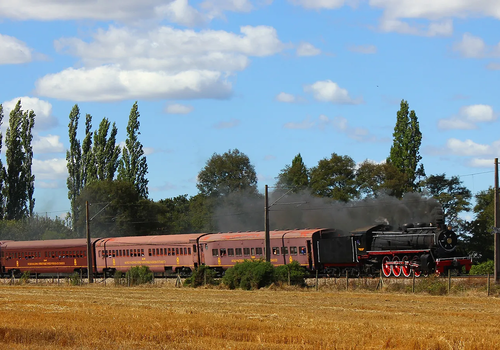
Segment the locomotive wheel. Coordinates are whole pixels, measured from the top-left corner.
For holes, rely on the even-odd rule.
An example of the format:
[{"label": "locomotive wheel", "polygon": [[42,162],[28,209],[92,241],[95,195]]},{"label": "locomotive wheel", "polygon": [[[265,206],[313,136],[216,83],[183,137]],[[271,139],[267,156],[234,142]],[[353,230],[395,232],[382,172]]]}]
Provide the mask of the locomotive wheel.
[{"label": "locomotive wheel", "polygon": [[[401,265],[392,265],[392,271],[394,276],[396,277],[400,277],[401,273]],[[398,256],[394,256],[393,261],[397,263],[401,261],[400,260]]]},{"label": "locomotive wheel", "polygon": [[[413,268],[414,274],[417,278],[421,276],[421,272],[418,268]],[[418,265],[420,261],[420,258],[418,256],[414,256],[412,259],[412,261],[413,263]]]},{"label": "locomotive wheel", "polygon": [[409,260],[408,256],[404,256],[402,259],[403,264],[401,268],[403,275],[403,276],[407,278],[411,276],[411,267],[407,264],[409,264]]},{"label": "locomotive wheel", "polygon": [[382,267],[382,272],[385,277],[390,277],[391,275],[392,270],[390,265],[386,264],[391,261],[390,257],[388,256],[384,256],[382,260],[381,269]]}]

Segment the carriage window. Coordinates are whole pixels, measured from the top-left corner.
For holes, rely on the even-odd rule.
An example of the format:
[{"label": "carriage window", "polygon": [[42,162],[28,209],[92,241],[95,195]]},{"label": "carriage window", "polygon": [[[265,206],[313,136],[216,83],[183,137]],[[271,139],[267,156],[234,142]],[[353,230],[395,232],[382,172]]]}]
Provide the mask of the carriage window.
[{"label": "carriage window", "polygon": [[212,249],[212,255],[214,256],[218,256],[218,249]]},{"label": "carriage window", "polygon": [[197,252],[196,247],[196,245],[193,245],[193,253],[196,253]]},{"label": "carriage window", "polygon": [[156,248],[156,256],[159,256],[159,248]]},{"label": "carriage window", "polygon": [[234,256],[234,249],[232,248],[228,248],[228,256]]},{"label": "carriage window", "polygon": [[184,246],[184,255],[188,255],[187,250],[186,246],[185,248]]},{"label": "carriage window", "polygon": [[226,256],[227,252],[226,254],[226,250],[225,248],[221,248],[220,251],[220,255],[221,257]]},{"label": "carriage window", "polygon": [[188,255],[191,255],[191,249],[189,246],[188,251]]},{"label": "carriage window", "polygon": [[171,248],[168,248],[167,250],[168,254],[167,252],[168,256],[171,256]]},{"label": "carriage window", "polygon": [[141,256],[144,256],[144,249],[141,249]]},{"label": "carriage window", "polygon": [[254,256],[255,254],[255,248],[251,248],[251,255]]},{"label": "carriage window", "polygon": [[297,247],[292,247],[294,246],[290,247],[290,255],[297,255]]},{"label": "carriage window", "polygon": [[273,255],[280,255],[279,251],[279,247],[273,247],[272,250]]},{"label": "carriage window", "polygon": [[306,247],[304,246],[300,246],[299,249],[299,254],[302,255],[306,255]]},{"label": "carriage window", "polygon": [[287,255],[288,253],[288,247],[281,247],[281,254],[283,255]]},{"label": "carriage window", "polygon": [[176,250],[176,255],[179,255],[179,248],[175,248]]},{"label": "carriage window", "polygon": [[243,248],[244,255],[246,256],[250,255],[250,249],[248,248]]},{"label": "carriage window", "polygon": [[262,248],[261,247],[257,247],[256,250],[256,254],[258,255],[262,255],[263,253]]},{"label": "carriage window", "polygon": [[160,255],[164,255],[163,252],[163,248],[160,248]]},{"label": "carriage window", "polygon": [[235,255],[238,256],[242,256],[242,249],[240,248],[236,248],[235,251]]},{"label": "carriage window", "polygon": [[152,256],[151,249],[148,249],[148,255],[151,256]]}]

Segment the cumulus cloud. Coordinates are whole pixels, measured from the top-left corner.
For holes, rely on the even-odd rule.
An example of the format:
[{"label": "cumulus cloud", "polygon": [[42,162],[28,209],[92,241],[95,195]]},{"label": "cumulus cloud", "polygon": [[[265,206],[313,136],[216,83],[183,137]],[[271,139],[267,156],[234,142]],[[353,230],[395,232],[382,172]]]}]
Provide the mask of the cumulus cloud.
[{"label": "cumulus cloud", "polygon": [[32,61],[32,50],[24,42],[17,39],[11,36],[5,35],[0,34],[0,65],[5,64],[17,64],[26,63]]},{"label": "cumulus cloud", "polygon": [[60,141],[60,136],[56,135],[52,135],[42,136],[37,135],[33,141],[33,154],[50,153],[60,153],[66,151],[63,145]]},{"label": "cumulus cloud", "polygon": [[367,128],[351,127],[349,124],[347,119],[343,117],[338,116],[333,118],[332,124],[335,129],[340,132],[346,135],[350,138],[357,141],[362,142],[374,142],[385,141],[383,140],[379,140],[375,135],[371,134]]},{"label": "cumulus cloud", "polygon": [[469,33],[465,33],[462,37],[461,41],[454,44],[453,49],[459,53],[462,57],[471,58],[479,58],[496,57],[500,57],[500,41],[496,46],[488,45],[484,42],[482,38],[473,35]]},{"label": "cumulus cloud", "polygon": [[170,104],[172,105],[167,105],[165,108],[165,112],[169,114],[188,114],[195,109],[191,106],[179,104]]},{"label": "cumulus cloud", "polygon": [[350,45],[348,48],[349,51],[357,53],[366,54],[373,54],[377,53],[377,47],[374,45]]},{"label": "cumulus cloud", "polygon": [[453,154],[463,156],[482,156],[496,154],[500,151],[500,140],[494,142],[490,145],[483,144],[479,144],[469,139],[462,141],[455,138],[452,138],[447,141],[445,148],[447,151]]},{"label": "cumulus cloud", "polygon": [[500,70],[500,63],[495,62],[491,62],[485,67],[489,70]]},{"label": "cumulus cloud", "polygon": [[59,73],[46,75],[36,82],[36,91],[38,95],[73,101],[115,101],[125,99],[182,99],[205,98],[226,98],[230,96],[232,84],[222,79],[220,72],[208,71],[186,71],[175,74],[171,74],[164,72],[150,72],[142,70],[121,70],[115,66],[103,66],[89,69],[84,68],[78,69],[69,68]]},{"label": "cumulus cloud", "polygon": [[338,84],[330,80],[318,81],[313,84],[304,86],[304,92],[312,93],[314,98],[319,101],[326,102],[331,102],[337,104],[359,104],[363,103],[363,99],[360,97],[355,99],[351,98],[347,90],[338,86]]},{"label": "cumulus cloud", "polygon": [[242,12],[244,13],[252,11],[254,7],[250,1],[246,0],[207,0],[202,2],[200,6],[204,9],[208,11],[209,15],[215,17],[223,17],[223,12],[227,11],[236,12]]},{"label": "cumulus cloud", "polygon": [[414,24],[412,25],[406,22],[393,18],[381,18],[379,29],[385,32],[395,32],[403,34],[434,37],[432,36],[448,36],[452,35],[453,31],[453,24],[451,20],[445,20],[437,22],[432,22],[427,26],[420,24]]},{"label": "cumulus cloud", "polygon": [[296,52],[297,56],[313,56],[321,54],[321,50],[315,47],[311,44],[306,42],[301,42],[297,47]]},{"label": "cumulus cloud", "polygon": [[472,158],[474,159],[470,159],[467,163],[467,165],[473,167],[486,168],[490,168],[492,167],[494,163],[494,159],[492,158]]},{"label": "cumulus cloud", "polygon": [[459,113],[456,115],[446,119],[440,119],[438,122],[438,128],[442,130],[460,129],[465,130],[477,129],[477,123],[486,122],[491,122],[496,120],[497,116],[494,112],[492,107],[488,105],[479,104],[477,105],[473,105],[461,107]]},{"label": "cumulus cloud", "polygon": [[[57,125],[57,120],[52,114],[52,106],[49,102],[36,98],[24,96],[25,97],[18,97],[8,101],[3,102],[4,115],[8,116],[11,111],[15,106],[20,99],[23,112],[24,111],[33,110],[36,115],[35,118],[35,122],[34,131],[46,130],[51,128]],[[8,121],[4,124],[8,125]]]},{"label": "cumulus cloud", "polygon": [[303,121],[299,122],[289,122],[284,124],[283,127],[286,129],[294,129],[303,130],[310,129],[316,126],[316,122],[314,121],[308,116]]},{"label": "cumulus cloud", "polygon": [[163,15],[172,22],[180,24],[186,26],[193,26],[202,25],[208,22],[209,16],[200,12],[188,4],[188,0],[174,0],[168,4],[157,8],[156,12]]},{"label": "cumulus cloud", "polygon": [[65,158],[52,158],[54,159],[44,160],[33,159],[33,165],[32,163],[33,172],[35,175],[36,180],[47,180],[62,179],[66,179],[68,175],[67,172],[67,162]]},{"label": "cumulus cloud", "polygon": [[287,103],[291,103],[296,102],[297,99],[296,98],[294,95],[283,92],[280,92],[275,98],[277,101]]}]

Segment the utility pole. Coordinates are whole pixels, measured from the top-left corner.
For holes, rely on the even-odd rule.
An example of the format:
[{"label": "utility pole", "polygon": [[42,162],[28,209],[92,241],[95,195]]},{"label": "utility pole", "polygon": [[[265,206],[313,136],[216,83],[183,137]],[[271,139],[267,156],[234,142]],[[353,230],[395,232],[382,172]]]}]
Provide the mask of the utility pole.
[{"label": "utility pole", "polygon": [[87,200],[86,202],[86,232],[87,254],[87,264],[88,280],[89,284],[94,282],[93,281],[93,275],[92,256],[91,242],[90,233],[90,227],[89,208],[89,204]]},{"label": "utility pole", "polygon": [[500,223],[499,220],[499,185],[498,162],[498,158],[495,158],[495,177],[494,200],[494,279],[497,284],[500,282],[500,275],[499,277],[500,269],[500,241],[499,232],[498,228]]},{"label": "utility pole", "polygon": [[265,248],[266,262],[270,262],[271,260],[270,238],[269,225],[269,211],[268,190],[268,185],[265,185],[265,217],[264,215],[265,221]]}]

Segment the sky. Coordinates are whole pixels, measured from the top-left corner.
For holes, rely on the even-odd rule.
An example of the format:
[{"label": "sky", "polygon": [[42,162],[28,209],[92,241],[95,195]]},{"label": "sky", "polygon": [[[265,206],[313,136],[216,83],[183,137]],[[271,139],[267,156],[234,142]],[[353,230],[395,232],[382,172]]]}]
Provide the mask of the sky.
[{"label": "sky", "polygon": [[389,155],[397,112],[403,98],[417,114],[423,138],[420,151],[427,175],[458,176],[474,194],[494,185],[494,158],[500,155],[499,98],[500,66],[500,2],[492,0],[281,0],[204,0],[200,1],[130,0],[0,0],[0,101],[5,109],[1,132],[5,135],[10,110],[20,98],[24,110],[33,110],[36,114],[34,133],[35,212],[41,215],[61,216],[68,212],[66,154],[69,143],[68,133],[69,113],[76,103],[81,111],[78,139],[84,139],[85,114],[92,114],[94,130],[104,117],[117,124],[119,142],[125,142],[129,112],[136,100],[139,107],[141,140],[147,156],[150,199],[155,200],[197,194],[196,179],[210,157],[236,148],[248,156],[257,173],[259,190],[274,185],[279,173],[299,152],[309,169],[334,153],[351,156],[358,164],[368,159],[379,164]]}]

